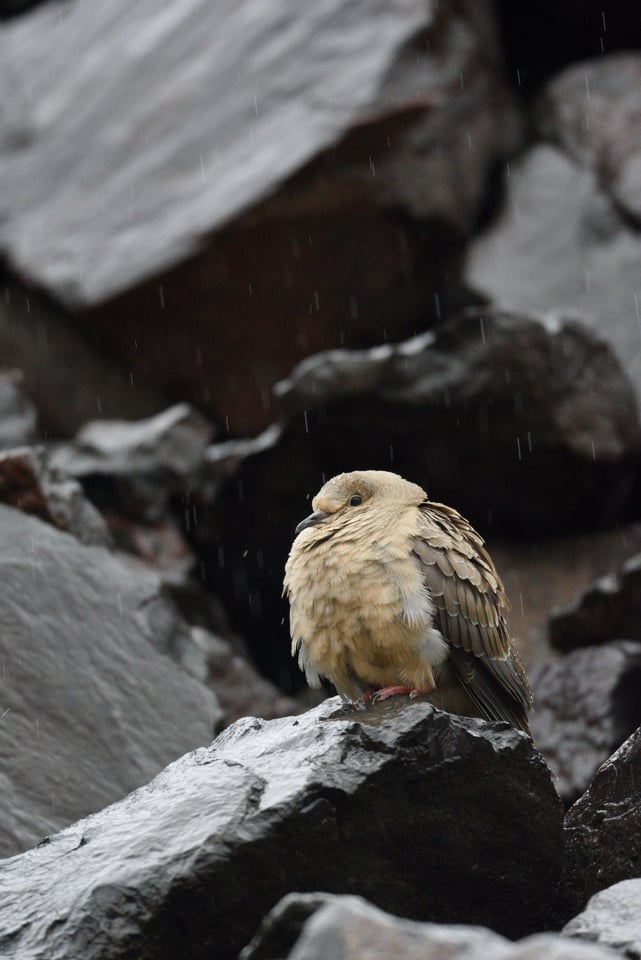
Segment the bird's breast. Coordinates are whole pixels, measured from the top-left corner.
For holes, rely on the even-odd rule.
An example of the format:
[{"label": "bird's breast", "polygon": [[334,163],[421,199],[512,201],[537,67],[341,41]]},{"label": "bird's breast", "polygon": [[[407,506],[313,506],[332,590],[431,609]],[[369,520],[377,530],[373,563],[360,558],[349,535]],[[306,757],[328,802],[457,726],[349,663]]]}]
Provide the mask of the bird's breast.
[{"label": "bird's breast", "polygon": [[430,647],[435,607],[420,571],[409,552],[393,542],[361,541],[331,538],[308,549],[293,549],[286,570],[286,584],[290,601],[290,624],[294,651],[300,647],[301,664],[310,676],[316,673],[328,677],[340,688],[341,679],[348,675],[359,676],[365,683],[384,684],[395,682],[400,668],[409,671],[414,660],[442,659],[441,651]]}]

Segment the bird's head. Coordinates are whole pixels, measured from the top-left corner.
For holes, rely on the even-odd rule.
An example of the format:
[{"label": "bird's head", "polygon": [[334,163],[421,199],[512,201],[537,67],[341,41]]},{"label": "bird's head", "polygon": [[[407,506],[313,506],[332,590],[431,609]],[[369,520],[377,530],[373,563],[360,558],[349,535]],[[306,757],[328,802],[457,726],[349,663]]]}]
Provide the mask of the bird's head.
[{"label": "bird's head", "polygon": [[416,506],[427,500],[427,495],[421,487],[405,480],[397,474],[385,471],[366,470],[340,474],[326,482],[312,502],[314,512],[297,525],[296,534],[307,528],[319,525],[335,528],[358,518],[384,517],[390,512],[397,512],[404,507]]}]

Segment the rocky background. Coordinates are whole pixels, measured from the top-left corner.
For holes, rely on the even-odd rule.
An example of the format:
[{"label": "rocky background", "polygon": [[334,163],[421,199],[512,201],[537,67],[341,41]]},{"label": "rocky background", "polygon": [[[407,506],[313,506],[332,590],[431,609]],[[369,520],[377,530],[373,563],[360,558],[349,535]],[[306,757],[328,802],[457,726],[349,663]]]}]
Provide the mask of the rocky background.
[{"label": "rocky background", "polygon": [[[100,4],[1,0],[0,21],[0,812],[0,934],[0,956],[15,958],[243,958],[249,960],[353,956],[551,958],[641,957],[641,55],[641,20],[632,5],[609,2],[514,4],[506,0],[268,0],[107,0]],[[467,515],[485,537],[512,599],[511,623],[535,688],[534,737],[399,699],[356,714],[311,697],[290,657],[282,572],[295,526],[326,477],[353,468],[394,469]]]}]

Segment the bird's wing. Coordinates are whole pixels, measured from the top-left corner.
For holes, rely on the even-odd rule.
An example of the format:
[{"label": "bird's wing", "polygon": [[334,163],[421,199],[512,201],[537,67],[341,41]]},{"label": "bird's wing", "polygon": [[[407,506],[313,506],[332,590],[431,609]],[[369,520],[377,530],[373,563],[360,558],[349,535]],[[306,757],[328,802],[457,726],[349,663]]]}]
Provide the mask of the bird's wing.
[{"label": "bird's wing", "polygon": [[412,551],[420,565],[438,612],[437,624],[451,648],[450,660],[458,678],[481,711],[489,719],[504,719],[517,726],[527,730],[527,711],[531,703],[531,695],[525,672],[513,644],[504,615],[509,606],[502,583],[479,535],[458,512],[442,504],[428,502],[420,507],[420,520]]}]

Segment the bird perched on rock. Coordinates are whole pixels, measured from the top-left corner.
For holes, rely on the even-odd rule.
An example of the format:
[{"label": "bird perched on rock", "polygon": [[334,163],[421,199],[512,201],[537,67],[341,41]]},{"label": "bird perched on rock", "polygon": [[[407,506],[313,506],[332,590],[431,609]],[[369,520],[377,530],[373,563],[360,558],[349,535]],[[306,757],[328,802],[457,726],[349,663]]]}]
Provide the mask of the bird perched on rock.
[{"label": "bird perched on rock", "polygon": [[341,474],[328,481],[312,501],[314,512],[299,524],[286,566],[284,587],[289,599],[292,650],[311,687],[319,686],[322,677],[329,679],[344,699],[380,700],[395,694],[426,695],[434,705],[454,713],[507,722],[529,733],[527,712],[531,704],[531,691],[503,614],[509,605],[500,578],[479,534],[454,508],[430,501],[422,488],[391,472],[367,470]]}]

